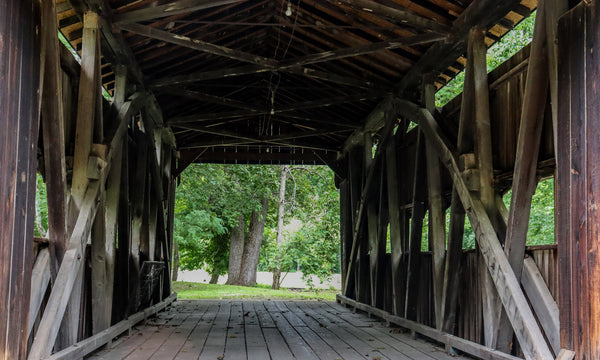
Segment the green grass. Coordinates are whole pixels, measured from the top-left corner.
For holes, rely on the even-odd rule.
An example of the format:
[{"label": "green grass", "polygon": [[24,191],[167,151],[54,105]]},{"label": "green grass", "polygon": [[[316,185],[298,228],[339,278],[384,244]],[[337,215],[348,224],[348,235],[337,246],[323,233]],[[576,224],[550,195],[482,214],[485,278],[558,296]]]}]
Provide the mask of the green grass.
[{"label": "green grass", "polygon": [[269,286],[263,285],[257,285],[253,287],[236,286],[228,285],[218,285],[199,283],[177,281],[172,284],[173,291],[177,292],[178,299],[259,299],[272,300],[276,299],[295,300],[314,300],[335,301],[336,290],[292,290],[285,288],[278,290],[272,290]]}]

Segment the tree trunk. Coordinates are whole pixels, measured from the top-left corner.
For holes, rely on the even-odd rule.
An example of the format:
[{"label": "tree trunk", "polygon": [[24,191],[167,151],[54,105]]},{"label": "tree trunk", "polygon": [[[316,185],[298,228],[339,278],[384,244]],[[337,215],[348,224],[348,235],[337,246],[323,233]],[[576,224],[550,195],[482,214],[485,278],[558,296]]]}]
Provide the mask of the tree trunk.
[{"label": "tree trunk", "polygon": [[242,263],[239,280],[237,284],[245,286],[253,286],[256,282],[256,275],[261,246],[264,233],[264,229],[268,205],[268,199],[264,198],[261,202],[261,212],[254,211],[252,212],[248,235],[248,237],[243,252]]},{"label": "tree trunk", "polygon": [[215,272],[211,274],[211,278],[210,279],[209,284],[217,284],[219,276],[218,273]]},{"label": "tree trunk", "polygon": [[276,290],[280,290],[281,276],[282,271],[280,266],[273,271],[273,278],[272,289]]},{"label": "tree trunk", "polygon": [[173,258],[172,277],[172,281],[177,281],[178,276],[179,256],[177,241],[173,241]]},{"label": "tree trunk", "polygon": [[[283,251],[282,247],[283,239],[283,231],[285,208],[285,198],[286,184],[288,168],[284,165],[282,168],[280,181],[279,198],[278,219],[276,240],[277,244],[278,253],[279,261],[281,261],[281,255]],[[280,281],[282,269],[282,264],[278,263],[273,271],[273,276],[272,289],[278,290],[280,286]]]},{"label": "tree trunk", "polygon": [[240,214],[238,218],[238,225],[232,229],[230,237],[230,247],[229,260],[228,277],[227,284],[233,284],[237,283],[240,275],[240,271],[242,263],[242,259],[244,248],[244,238],[245,222],[244,215]]}]

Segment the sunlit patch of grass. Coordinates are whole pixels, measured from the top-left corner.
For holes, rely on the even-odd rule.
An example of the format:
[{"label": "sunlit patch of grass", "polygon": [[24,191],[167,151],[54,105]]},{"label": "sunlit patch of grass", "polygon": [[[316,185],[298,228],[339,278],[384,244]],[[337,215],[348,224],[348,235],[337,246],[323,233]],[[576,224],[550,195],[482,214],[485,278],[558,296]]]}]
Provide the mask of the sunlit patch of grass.
[{"label": "sunlit patch of grass", "polygon": [[282,300],[312,300],[335,301],[337,290],[315,290],[293,289],[282,288],[279,290],[274,290],[265,285],[258,285],[251,287],[227,285],[222,285],[186,282],[178,282],[173,282],[172,289],[176,292],[179,299],[250,299],[273,300],[277,299]]}]

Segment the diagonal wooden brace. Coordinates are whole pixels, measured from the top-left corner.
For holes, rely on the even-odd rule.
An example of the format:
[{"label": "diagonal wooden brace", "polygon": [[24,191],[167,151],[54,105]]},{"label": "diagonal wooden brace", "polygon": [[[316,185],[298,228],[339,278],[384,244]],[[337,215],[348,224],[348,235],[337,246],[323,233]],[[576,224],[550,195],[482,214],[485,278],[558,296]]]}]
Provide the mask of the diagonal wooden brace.
[{"label": "diagonal wooden brace", "polygon": [[449,170],[458,193],[474,230],[480,250],[489,271],[518,340],[527,359],[554,359],[523,293],[516,277],[503,250],[490,220],[479,198],[471,193],[462,179],[455,155],[430,112],[408,101],[401,101],[400,111],[405,116],[417,122],[421,127],[430,145],[434,148],[441,160]]}]

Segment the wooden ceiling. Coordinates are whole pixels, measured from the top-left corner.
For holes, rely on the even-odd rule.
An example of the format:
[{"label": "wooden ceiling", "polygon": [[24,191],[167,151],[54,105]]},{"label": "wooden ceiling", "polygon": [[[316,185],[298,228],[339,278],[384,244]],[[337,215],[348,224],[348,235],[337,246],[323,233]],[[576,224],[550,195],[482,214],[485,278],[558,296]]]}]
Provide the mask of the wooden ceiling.
[{"label": "wooden ceiling", "polygon": [[351,134],[363,128],[367,117],[387,96],[414,93],[424,73],[432,72],[439,88],[464,68],[465,36],[470,26],[480,25],[488,29],[486,40],[490,46],[535,9],[536,0],[510,1],[468,0],[202,0],[161,1],[157,0],[76,0],[57,3],[59,29],[78,52],[81,47],[82,24],[80,12],[92,8],[104,17],[103,84],[110,94],[114,86],[114,63],[126,64],[132,79],[156,97],[165,122],[173,130],[183,161],[207,161],[249,163],[326,163],[335,157]]}]

